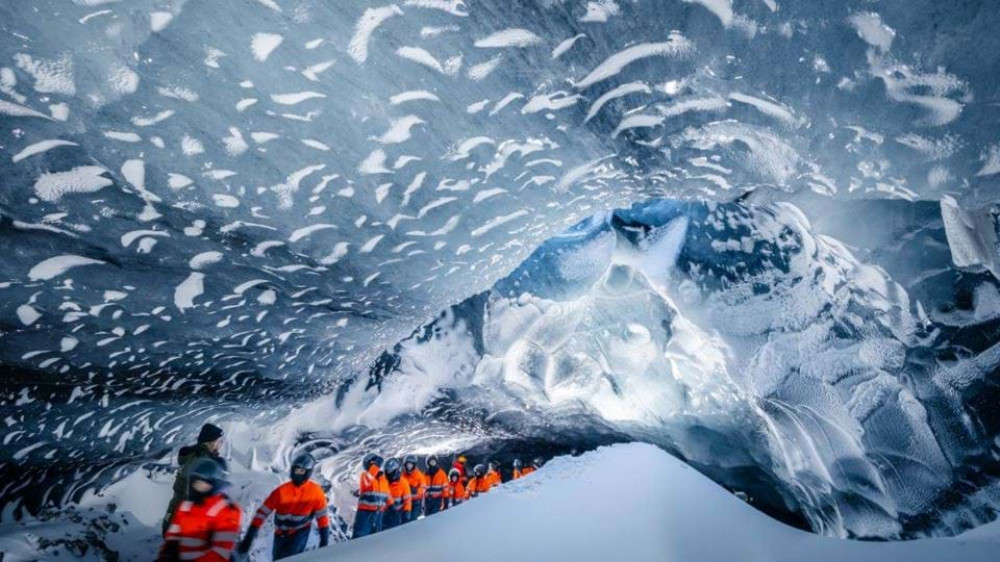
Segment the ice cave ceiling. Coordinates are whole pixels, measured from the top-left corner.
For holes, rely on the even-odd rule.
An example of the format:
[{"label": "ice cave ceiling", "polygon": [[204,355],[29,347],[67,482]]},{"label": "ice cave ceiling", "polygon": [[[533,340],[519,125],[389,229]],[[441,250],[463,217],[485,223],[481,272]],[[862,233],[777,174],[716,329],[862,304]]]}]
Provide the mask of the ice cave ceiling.
[{"label": "ice cave ceiling", "polygon": [[[845,439],[846,457],[803,460],[800,474],[768,473],[810,493],[814,468],[866,475],[862,484],[819,479],[858,500],[855,526],[818,517],[814,528],[838,524],[859,535],[895,535],[900,517],[923,518],[948,487],[991,459],[990,375],[997,375],[1000,165],[1000,13],[991,2],[706,0],[408,0],[380,3],[310,0],[38,0],[0,3],[0,408],[6,425],[0,453],[0,504],[57,502],[184,439],[189,428],[212,416],[279,415],[290,406],[341,391],[330,426],[358,424],[373,397],[367,383],[408,361],[379,356],[446,309],[484,291],[521,300],[502,309],[512,315],[536,298],[557,301],[599,290],[642,297],[633,307],[674,319],[678,308],[720,356],[687,350],[703,375],[718,367],[729,377],[693,410],[650,413],[629,423],[669,425],[676,416],[721,417],[731,396],[781,394],[783,402],[820,410],[830,388],[782,387],[781,378],[807,369],[802,353],[822,337],[841,342],[824,349],[829,387],[861,371],[845,357],[862,354],[879,375],[852,381],[844,406],[868,441]],[[455,360],[483,375],[486,355],[531,363],[534,354],[512,344],[494,306],[471,353]],[[565,236],[601,239],[600,231],[619,241],[571,262],[536,266]],[[565,372],[650,370],[650,365],[583,365],[579,357],[622,356],[577,340]],[[647,235],[659,227],[669,243],[663,267],[679,267],[688,284],[622,246],[649,253]],[[921,494],[894,489],[880,462],[911,460]],[[55,482],[85,466],[97,473],[27,498],[30,484]],[[713,457],[687,449],[680,429],[651,439],[691,457]],[[610,397],[594,407],[603,420],[621,421],[625,407]],[[629,333],[644,345],[686,345],[667,333]],[[898,401],[897,416],[866,425],[888,394]],[[754,298],[785,287],[780,306],[753,306]],[[595,331],[619,308],[587,311]],[[997,503],[990,497],[977,503],[976,523]],[[27,465],[34,478],[15,482],[11,475]],[[885,428],[912,422],[910,437]],[[663,293],[683,305],[643,299]],[[709,420],[697,427],[731,436]],[[521,405],[535,399],[530,392],[510,399]],[[685,214],[684,234],[669,222]],[[571,400],[589,388],[567,390]]]}]

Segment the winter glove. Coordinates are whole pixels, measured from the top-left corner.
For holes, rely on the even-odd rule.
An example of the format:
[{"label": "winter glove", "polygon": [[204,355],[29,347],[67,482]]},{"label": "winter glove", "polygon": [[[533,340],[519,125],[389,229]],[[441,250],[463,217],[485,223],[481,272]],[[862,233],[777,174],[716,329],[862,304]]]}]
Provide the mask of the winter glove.
[{"label": "winter glove", "polygon": [[247,554],[250,550],[253,542],[256,536],[258,529],[255,527],[251,526],[237,548],[237,552],[241,554]]},{"label": "winter glove", "polygon": [[161,548],[156,559],[156,562],[171,562],[180,560],[179,546],[179,542],[175,540],[171,540],[165,542]]},{"label": "winter glove", "polygon": [[328,546],[330,537],[330,527],[324,527],[319,529],[319,537],[320,535],[319,546],[320,548]]}]

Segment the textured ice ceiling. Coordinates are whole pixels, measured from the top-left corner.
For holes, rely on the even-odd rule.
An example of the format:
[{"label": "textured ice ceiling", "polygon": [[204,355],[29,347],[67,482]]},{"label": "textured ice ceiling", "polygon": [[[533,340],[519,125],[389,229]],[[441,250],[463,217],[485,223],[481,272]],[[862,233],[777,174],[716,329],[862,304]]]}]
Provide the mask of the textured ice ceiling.
[{"label": "textured ice ceiling", "polygon": [[[483,1],[404,0],[383,4],[297,0],[41,0],[0,4],[0,362],[4,424],[2,476],[29,465],[38,478],[3,487],[0,501],[19,497],[31,483],[95,467],[106,472],[156,454],[209,416],[278,408],[328,392],[443,308],[491,286],[544,241],[595,213],[655,198],[729,201],[747,194],[757,201],[809,199],[817,210],[859,200],[943,201],[950,234],[964,242],[951,250],[959,266],[997,271],[995,203],[1000,166],[997,27],[1000,15],[991,2],[777,2],[773,0]],[[72,483],[32,502],[71,497],[91,480]]]}]

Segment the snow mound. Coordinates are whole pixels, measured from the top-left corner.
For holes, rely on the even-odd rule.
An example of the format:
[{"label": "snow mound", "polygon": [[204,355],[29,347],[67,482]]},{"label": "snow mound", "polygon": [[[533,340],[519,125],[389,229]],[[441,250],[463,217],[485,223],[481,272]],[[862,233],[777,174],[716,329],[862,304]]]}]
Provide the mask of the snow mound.
[{"label": "snow mound", "polygon": [[996,524],[979,528],[974,536],[889,543],[860,542],[822,537],[790,528],[758,512],[677,459],[655,447],[641,443],[608,446],[578,457],[558,457],[539,471],[523,479],[506,484],[484,496],[459,507],[391,531],[304,554],[294,560],[317,562],[331,560],[437,560],[446,552],[449,559],[490,560],[583,560],[800,561],[884,561],[993,560],[998,543]]}]

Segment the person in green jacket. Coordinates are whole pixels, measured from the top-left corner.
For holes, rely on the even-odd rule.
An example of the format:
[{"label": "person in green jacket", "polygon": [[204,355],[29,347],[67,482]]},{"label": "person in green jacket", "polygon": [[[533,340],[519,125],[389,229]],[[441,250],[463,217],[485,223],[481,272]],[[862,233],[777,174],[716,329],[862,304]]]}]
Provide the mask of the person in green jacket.
[{"label": "person in green jacket", "polygon": [[226,462],[219,454],[223,441],[223,429],[210,423],[205,423],[199,433],[196,445],[183,446],[178,453],[178,463],[179,467],[173,486],[173,495],[168,506],[166,514],[162,524],[162,532],[165,534],[168,527],[179,504],[186,499],[188,488],[188,473],[198,459],[207,458],[215,461],[225,470],[227,469]]}]

